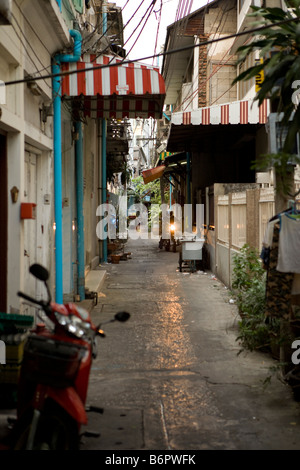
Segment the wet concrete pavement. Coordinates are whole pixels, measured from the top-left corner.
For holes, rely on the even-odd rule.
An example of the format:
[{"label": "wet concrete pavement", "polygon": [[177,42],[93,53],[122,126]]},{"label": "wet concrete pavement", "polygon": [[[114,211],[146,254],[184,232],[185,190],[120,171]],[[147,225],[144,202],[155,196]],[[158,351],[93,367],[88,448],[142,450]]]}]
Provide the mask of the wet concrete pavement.
[{"label": "wet concrete pavement", "polygon": [[[99,438],[83,438],[81,450],[109,451],[116,455],[140,450],[166,452],[213,450],[300,450],[300,404],[294,401],[291,390],[275,375],[266,389],[262,383],[270,374],[270,367],[277,364],[270,356],[258,353],[238,354],[240,347],[236,340],[238,318],[235,305],[230,304],[229,290],[209,273],[178,272],[178,254],[158,249],[158,241],[128,241],[126,251],[132,251],[131,258],[116,265],[108,264],[100,268],[108,272],[97,304],[92,311],[92,318],[97,324],[113,317],[116,312],[123,310],[130,312],[131,317],[127,323],[113,323],[105,325],[106,337],[98,340],[99,352],[91,371],[88,404],[104,408],[104,414],[89,413],[88,430],[102,433]],[[1,411],[0,416],[0,435],[6,432],[6,411]],[[7,414],[13,415],[12,409]]]},{"label": "wet concrete pavement", "polygon": [[132,252],[132,258],[117,265],[106,265],[107,277],[97,305],[92,312],[94,322],[101,322],[112,317],[118,311],[125,310],[131,313],[131,319],[125,324],[113,323],[105,326],[107,337],[99,340],[99,354],[93,365],[89,390],[88,403],[105,408],[104,415],[90,413],[88,429],[102,433],[100,438],[83,438],[82,450],[263,450],[300,450],[300,406],[294,400],[290,389],[275,375],[266,389],[262,383],[270,374],[270,368],[277,363],[268,355],[257,353],[238,354],[240,347],[236,340],[238,318],[235,306],[231,304],[228,290],[209,273],[178,272],[178,254],[159,250],[157,241],[128,241],[126,250]]}]

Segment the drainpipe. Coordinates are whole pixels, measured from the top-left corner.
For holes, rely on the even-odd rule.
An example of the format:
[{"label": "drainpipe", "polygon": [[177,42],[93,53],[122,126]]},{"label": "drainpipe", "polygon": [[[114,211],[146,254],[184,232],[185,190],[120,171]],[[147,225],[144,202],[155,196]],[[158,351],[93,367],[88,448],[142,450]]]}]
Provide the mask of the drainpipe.
[{"label": "drainpipe", "polygon": [[[107,199],[106,182],[107,177],[106,172],[106,142],[107,132],[106,119],[103,118],[102,121],[102,204],[105,204]],[[107,239],[103,239],[103,262],[107,262]]]},{"label": "drainpipe", "polygon": [[103,17],[103,33],[101,34],[106,35],[107,31],[107,6],[105,5],[103,5],[103,11],[102,9]]},{"label": "drainpipe", "polygon": [[[53,119],[54,133],[54,176],[55,214],[55,222],[56,226],[55,235],[55,253],[56,281],[55,287],[56,293],[56,302],[61,304],[63,301],[63,254],[62,231],[62,150],[61,113],[61,76],[53,77],[53,103],[54,115]],[[52,73],[55,75],[59,74],[61,70],[61,62],[76,62],[80,60],[81,54],[81,46],[82,40],[80,32],[75,30],[70,30],[70,34],[74,41],[74,49],[73,54],[66,55],[58,54],[54,57],[52,68]]]},{"label": "drainpipe", "polygon": [[81,301],[85,299],[85,267],[84,244],[84,217],[83,213],[84,191],[84,183],[83,146],[83,136],[82,123],[80,122],[75,122],[75,130],[78,135],[78,140],[76,140],[75,147],[76,173],[76,194],[77,216],[77,243],[78,281],[78,292]]},{"label": "drainpipe", "polygon": [[[106,144],[107,132],[106,119],[103,118],[102,121],[102,204],[106,203],[107,196],[106,185],[106,177],[107,179],[106,170]],[[103,4],[102,13],[102,19],[103,35],[107,35],[107,8],[106,4]],[[107,239],[104,239],[103,242],[102,261],[107,263]]]}]

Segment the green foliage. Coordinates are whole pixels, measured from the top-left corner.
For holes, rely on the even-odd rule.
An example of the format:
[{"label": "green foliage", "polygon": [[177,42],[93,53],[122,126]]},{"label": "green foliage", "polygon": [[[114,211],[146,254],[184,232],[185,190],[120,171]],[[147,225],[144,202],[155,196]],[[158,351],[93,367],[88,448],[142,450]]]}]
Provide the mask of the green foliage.
[{"label": "green foliage", "polygon": [[152,205],[153,204],[160,204],[161,202],[160,187],[160,181],[158,180],[145,184],[144,184],[142,175],[138,177],[131,180],[133,189],[135,193],[136,201],[139,202],[144,202],[143,200],[145,195],[150,195]]},{"label": "green foliage", "polygon": [[237,339],[243,348],[251,351],[259,349],[264,351],[269,349],[273,342],[277,340],[279,329],[277,322],[272,322],[272,324],[266,324],[265,319],[265,301],[266,273],[261,264],[257,251],[252,248],[248,245],[244,245],[240,252],[234,256],[234,263],[232,287],[241,319],[239,323],[239,335]]},{"label": "green foliage", "polygon": [[254,40],[247,44],[242,46],[238,49],[239,57],[238,63],[242,63],[248,55],[258,50],[263,61],[240,74],[233,83],[243,80],[248,80],[256,76],[259,72],[264,71],[264,80],[260,89],[255,98],[260,104],[267,98],[274,102],[278,103],[277,110],[283,113],[283,117],[282,124],[288,127],[288,131],[284,141],[283,151],[289,153],[292,151],[297,133],[300,127],[300,107],[295,108],[293,96],[295,92],[295,86],[300,84],[299,80],[300,74],[300,26],[298,19],[300,16],[300,0],[286,0],[287,12],[279,8],[269,8],[251,7],[253,11],[249,16],[255,19],[253,26],[267,26],[290,20],[275,27],[266,28],[262,31],[257,31],[253,33]]},{"label": "green foliage", "polygon": [[245,244],[241,249],[239,253],[235,254],[233,258],[234,266],[233,272],[232,287],[241,291],[249,289],[252,285],[253,281],[260,280],[265,276],[265,272],[261,264],[257,251],[249,246],[250,245]]},{"label": "green foliage", "polygon": [[160,181],[159,179],[149,183],[144,184],[143,178],[144,177],[140,176],[131,180],[131,185],[133,190],[135,194],[135,203],[145,203],[144,196],[150,196],[150,201],[151,205],[149,213],[149,219],[148,224],[150,229],[152,223],[159,223],[159,218],[161,211],[161,194]]}]

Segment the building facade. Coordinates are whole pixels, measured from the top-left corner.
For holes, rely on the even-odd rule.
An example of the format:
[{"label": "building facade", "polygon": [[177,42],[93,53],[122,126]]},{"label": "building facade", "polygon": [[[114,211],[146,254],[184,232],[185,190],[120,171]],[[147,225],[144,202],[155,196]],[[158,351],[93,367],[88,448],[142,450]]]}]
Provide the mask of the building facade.
[{"label": "building facade", "polygon": [[28,0],[12,2],[8,0],[5,11],[0,10],[0,79],[5,86],[1,98],[0,140],[1,213],[0,246],[2,263],[0,270],[1,288],[0,311],[7,312],[35,313],[31,306],[20,302],[16,293],[20,290],[38,298],[45,296],[44,286],[27,273],[32,263],[41,263],[51,272],[50,285],[53,297],[57,302],[83,300],[89,292],[89,277],[107,256],[106,240],[97,237],[97,225],[102,215],[97,208],[109,201],[108,184],[113,173],[124,173],[128,151],[127,119],[132,118],[161,118],[164,95],[164,83],[157,69],[138,64],[124,63],[122,10],[114,4],[100,0],[41,0],[34,2]]},{"label": "building facade", "polygon": [[[255,77],[251,80],[233,85],[234,78],[259,60],[258,52],[237,66],[237,48],[252,38],[248,35],[234,36],[249,29],[251,20],[247,15],[253,2],[237,0],[230,1],[216,0],[168,27],[165,49],[185,47],[183,51],[165,57],[162,72],[166,85],[166,108],[171,120],[166,147],[167,151],[188,155],[190,162],[190,176],[185,195],[185,202],[189,192],[192,205],[203,204],[205,209],[205,226],[206,240],[203,257],[207,265],[222,280],[230,286],[233,266],[233,256],[246,242],[260,251],[263,231],[275,208],[274,180],[272,170],[262,173],[255,171],[252,163],[262,155],[270,152],[273,134],[270,130],[271,105],[266,100],[260,108],[254,100],[261,77]],[[281,1],[271,0],[264,3],[269,7],[281,7]],[[254,5],[260,6],[262,2],[258,1]]]}]

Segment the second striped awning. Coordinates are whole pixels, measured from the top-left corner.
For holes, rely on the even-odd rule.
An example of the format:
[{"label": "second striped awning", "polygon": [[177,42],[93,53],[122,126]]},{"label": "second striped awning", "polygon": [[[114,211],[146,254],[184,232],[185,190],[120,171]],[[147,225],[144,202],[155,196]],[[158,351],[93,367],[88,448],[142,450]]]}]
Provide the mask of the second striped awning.
[{"label": "second striped awning", "polygon": [[266,124],[270,110],[269,101],[265,100],[261,106],[258,106],[257,102],[252,100],[246,100],[244,101],[239,101],[202,108],[199,108],[193,111],[186,111],[176,112],[172,114],[172,124],[177,125],[216,125],[221,124],[225,125],[230,124]]}]

